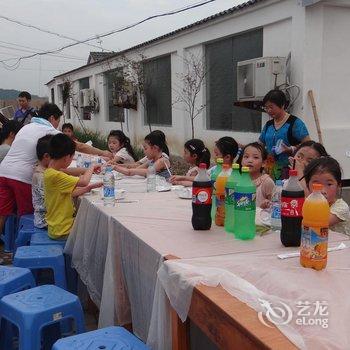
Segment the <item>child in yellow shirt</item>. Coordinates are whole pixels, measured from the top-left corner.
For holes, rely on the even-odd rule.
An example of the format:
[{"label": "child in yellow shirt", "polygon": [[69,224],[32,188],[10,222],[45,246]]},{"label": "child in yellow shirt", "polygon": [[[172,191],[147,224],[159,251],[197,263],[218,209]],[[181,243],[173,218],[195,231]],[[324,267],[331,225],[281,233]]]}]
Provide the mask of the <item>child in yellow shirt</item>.
[{"label": "child in yellow shirt", "polygon": [[75,210],[72,198],[76,197],[88,192],[94,188],[101,187],[103,183],[89,184],[92,174],[99,166],[95,165],[91,166],[84,174],[79,177],[68,175],[62,171],[68,168],[72,161],[75,150],[75,143],[67,136],[63,134],[58,134],[53,136],[50,142],[49,152],[51,160],[48,167],[44,173],[44,191],[46,211],[46,221],[48,225],[48,235],[53,239],[66,239],[71,229],[74,222],[74,218]]}]

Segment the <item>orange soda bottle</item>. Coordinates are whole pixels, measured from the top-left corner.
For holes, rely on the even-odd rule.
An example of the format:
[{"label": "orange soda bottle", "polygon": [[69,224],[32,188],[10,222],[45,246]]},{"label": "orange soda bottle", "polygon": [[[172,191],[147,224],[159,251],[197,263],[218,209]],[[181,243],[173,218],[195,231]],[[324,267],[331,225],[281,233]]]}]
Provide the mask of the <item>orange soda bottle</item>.
[{"label": "orange soda bottle", "polygon": [[330,211],[328,202],[321,192],[324,187],[320,184],[313,184],[313,191],[307,198],[304,203],[302,211],[303,216],[301,241],[300,262],[303,267],[312,268],[316,270],[320,270],[325,268],[327,264],[328,235]]},{"label": "orange soda bottle", "polygon": [[230,175],[231,171],[231,166],[228,164],[223,164],[222,170],[221,172],[218,176],[216,180],[216,207],[215,224],[218,226],[224,226],[225,216],[225,189],[227,180]]}]

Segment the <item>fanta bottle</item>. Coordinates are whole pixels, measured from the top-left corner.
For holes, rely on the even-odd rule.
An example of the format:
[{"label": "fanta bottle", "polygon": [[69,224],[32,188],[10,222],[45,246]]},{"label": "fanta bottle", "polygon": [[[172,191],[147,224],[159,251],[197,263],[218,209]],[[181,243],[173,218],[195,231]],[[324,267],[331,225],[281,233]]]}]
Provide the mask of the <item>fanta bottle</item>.
[{"label": "fanta bottle", "polygon": [[256,187],[252,181],[250,175],[248,167],[242,167],[242,174],[235,188],[234,193],[234,200],[235,204],[234,211],[234,234],[236,238],[244,240],[252,239],[255,237],[256,229],[255,223],[256,203]]},{"label": "fanta bottle", "polygon": [[225,221],[224,223],[225,231],[229,233],[233,233],[234,225],[234,189],[240,177],[239,164],[235,163],[233,164],[232,165],[232,172],[228,179],[227,178],[226,186],[225,209]]},{"label": "fanta bottle", "polygon": [[328,202],[321,192],[324,187],[320,184],[313,184],[313,191],[307,198],[304,203],[302,211],[303,216],[301,241],[300,262],[303,267],[309,268],[313,268],[316,270],[320,270],[325,268],[327,264],[328,234],[330,211]]},{"label": "fanta bottle", "polygon": [[212,187],[213,185],[212,204],[211,217],[213,221],[215,220],[216,210],[216,203],[215,192],[216,180],[219,174],[221,173],[222,169],[223,162],[223,158],[217,158],[216,163],[217,163],[216,166],[211,175]]},{"label": "fanta bottle", "polygon": [[224,164],[223,167],[222,171],[219,175],[216,180],[216,190],[215,188],[216,194],[215,196],[216,200],[216,209],[215,222],[217,226],[224,226],[225,216],[225,189],[226,183],[231,171],[231,168],[229,164]]}]

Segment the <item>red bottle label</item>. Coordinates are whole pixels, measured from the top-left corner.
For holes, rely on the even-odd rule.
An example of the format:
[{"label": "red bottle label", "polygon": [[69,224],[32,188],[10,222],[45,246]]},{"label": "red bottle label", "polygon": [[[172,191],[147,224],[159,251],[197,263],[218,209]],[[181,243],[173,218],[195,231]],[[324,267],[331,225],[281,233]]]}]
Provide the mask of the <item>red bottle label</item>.
[{"label": "red bottle label", "polygon": [[193,187],[192,192],[192,202],[195,204],[211,204],[212,190],[210,187],[206,188],[201,188]]},{"label": "red bottle label", "polygon": [[304,202],[305,198],[300,198],[282,197],[281,200],[281,215],[285,217],[302,217],[302,209]]}]

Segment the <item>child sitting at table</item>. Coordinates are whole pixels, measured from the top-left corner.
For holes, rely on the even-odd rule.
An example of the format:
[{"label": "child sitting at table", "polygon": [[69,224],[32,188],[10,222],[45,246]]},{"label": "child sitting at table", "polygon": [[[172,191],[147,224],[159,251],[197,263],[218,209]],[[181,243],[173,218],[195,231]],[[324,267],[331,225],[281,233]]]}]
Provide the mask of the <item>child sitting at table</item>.
[{"label": "child sitting at table", "polygon": [[[215,142],[214,153],[215,159],[220,158],[222,158],[224,164],[228,164],[231,166],[233,162],[237,155],[239,148],[238,144],[234,138],[228,136],[224,136],[217,141]],[[214,166],[208,170],[209,176],[210,176],[215,169],[216,165]]]},{"label": "child sitting at table", "polygon": [[122,163],[120,164],[129,163],[135,163],[136,157],[134,151],[130,143],[130,139],[120,130],[112,130],[109,134],[107,139],[108,143],[108,149],[112,152],[113,156],[112,163]]},{"label": "child sitting at table", "polygon": [[329,204],[331,213],[329,223],[330,228],[334,231],[350,235],[350,212],[348,204],[340,197],[341,193],[341,169],[339,163],[334,159],[330,157],[323,157],[312,160],[306,167],[304,173],[306,183],[309,194],[314,183],[318,183],[323,185],[322,193],[326,198]]},{"label": "child sitting at table", "polygon": [[152,132],[145,137],[143,146],[145,155],[148,160],[148,162],[138,166],[139,167],[128,169],[120,165],[114,166],[114,170],[128,176],[138,175],[143,176],[147,176],[148,167],[153,164],[157,175],[163,177],[166,179],[170,178],[171,175],[169,159],[163,156],[163,152],[168,149],[168,148],[165,142],[165,138],[160,135],[160,134]]},{"label": "child sitting at table", "polygon": [[46,220],[48,227],[48,235],[53,239],[66,239],[73,225],[75,210],[72,198],[82,195],[90,191],[91,189],[101,187],[102,183],[89,184],[92,175],[94,171],[100,168],[100,165],[92,165],[84,174],[79,177],[72,176],[65,173],[61,170],[67,169],[72,161],[76,146],[74,141],[64,134],[57,134],[50,139],[49,149],[50,161],[47,168],[44,172],[44,193],[46,212]]},{"label": "child sitting at table", "polygon": [[38,140],[36,148],[36,153],[38,158],[38,162],[34,169],[32,180],[32,197],[34,212],[34,226],[42,229],[47,227],[47,225],[45,217],[46,213],[46,209],[44,199],[44,172],[47,168],[49,164],[50,160],[49,151],[49,146],[52,136],[53,135],[46,135]]},{"label": "child sitting at table", "polygon": [[256,205],[264,209],[269,207],[271,204],[271,199],[273,191],[274,191],[275,185],[272,179],[269,175],[263,173],[265,164],[267,157],[267,153],[265,147],[257,142],[255,142],[246,145],[243,149],[243,152],[240,161],[241,167],[248,167],[250,170],[250,176],[256,187]]},{"label": "child sitting at table", "polygon": [[201,163],[205,163],[207,166],[207,170],[210,166],[210,151],[207,149],[202,140],[198,139],[192,139],[187,141],[184,145],[184,151],[183,158],[191,167],[187,172],[185,176],[179,175],[175,175],[170,178],[170,182],[175,185],[192,186],[192,181],[193,183],[195,177],[198,173],[198,165]]}]

